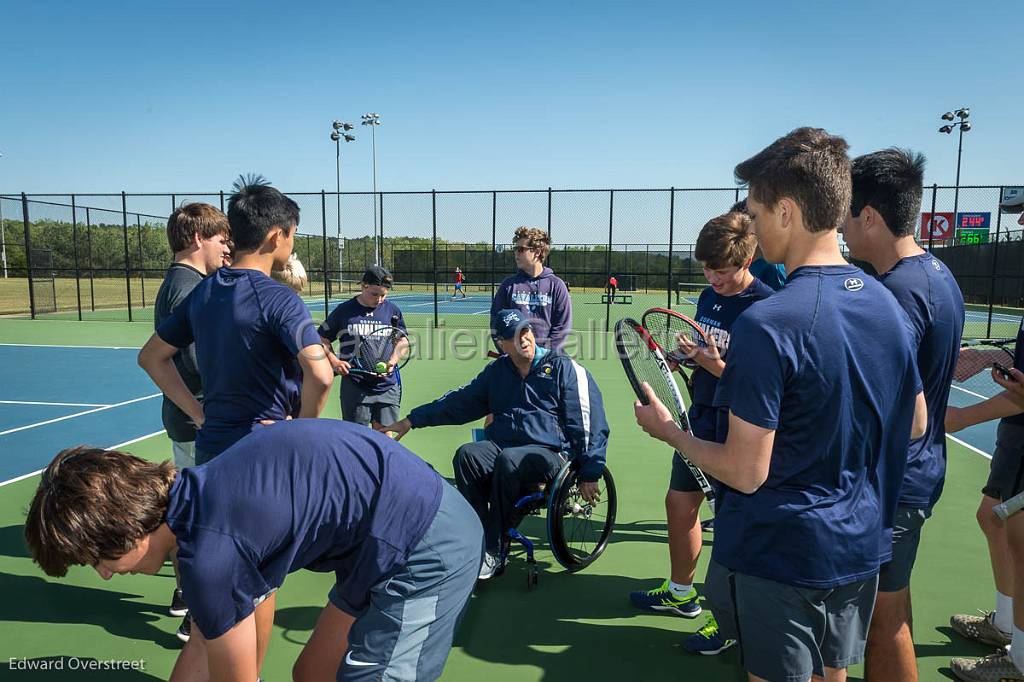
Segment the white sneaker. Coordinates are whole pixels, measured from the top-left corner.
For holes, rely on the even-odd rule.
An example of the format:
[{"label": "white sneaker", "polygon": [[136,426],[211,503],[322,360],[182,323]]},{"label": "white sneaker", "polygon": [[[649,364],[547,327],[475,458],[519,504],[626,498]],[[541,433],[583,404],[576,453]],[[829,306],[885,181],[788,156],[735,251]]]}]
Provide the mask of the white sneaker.
[{"label": "white sneaker", "polygon": [[504,568],[504,564],[499,557],[485,551],[478,577],[479,580],[487,580],[497,575],[502,572]]}]

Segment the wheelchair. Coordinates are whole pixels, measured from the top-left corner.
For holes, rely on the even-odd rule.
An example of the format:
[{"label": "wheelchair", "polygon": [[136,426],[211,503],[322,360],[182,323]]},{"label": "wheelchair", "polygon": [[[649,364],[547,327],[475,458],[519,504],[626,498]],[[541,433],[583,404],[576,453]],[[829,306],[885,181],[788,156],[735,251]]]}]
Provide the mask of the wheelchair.
[{"label": "wheelchair", "polygon": [[516,528],[525,517],[546,512],[546,524],[549,546],[555,560],[570,573],[582,570],[598,559],[607,546],[616,519],[617,501],[614,479],[606,467],[598,481],[600,496],[598,502],[592,504],[584,500],[577,487],[579,465],[569,462],[565,463],[550,483],[540,484],[517,500],[514,506],[516,512],[503,544],[501,560],[504,565],[511,554],[512,542],[519,543],[525,552],[527,567],[527,590],[533,590],[538,586],[539,570],[535,558],[535,544]]}]

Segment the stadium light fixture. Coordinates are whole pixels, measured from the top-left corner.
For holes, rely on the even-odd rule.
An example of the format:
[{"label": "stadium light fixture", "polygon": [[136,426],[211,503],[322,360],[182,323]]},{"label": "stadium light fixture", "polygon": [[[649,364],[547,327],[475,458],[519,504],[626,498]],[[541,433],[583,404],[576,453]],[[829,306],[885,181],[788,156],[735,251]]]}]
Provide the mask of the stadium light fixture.
[{"label": "stadium light fixture", "polygon": [[[330,135],[331,140],[335,142],[336,148],[336,208],[337,230],[338,258],[339,284],[343,277],[343,244],[341,232],[340,189],[340,141],[353,142],[357,138],[347,132],[354,129],[354,125],[335,119],[332,124],[333,130]],[[328,267],[325,262],[325,272]]]},{"label": "stadium light fixture", "polygon": [[361,116],[361,124],[365,126],[370,126],[371,134],[372,160],[373,204],[374,230],[374,238],[375,264],[380,265],[383,258],[383,238],[382,233],[378,247],[378,202],[376,161],[375,142],[375,128],[381,124],[379,113],[368,113]]},{"label": "stadium light fixture", "polygon": [[951,134],[954,128],[959,128],[958,155],[957,160],[954,205],[954,220],[957,219],[962,150],[963,134],[971,130],[972,126],[968,119],[970,115],[970,109],[967,107],[962,107],[953,112],[947,112],[941,115],[941,119],[945,121],[954,121],[959,119],[959,125],[954,125],[946,124],[939,128],[939,133]]}]

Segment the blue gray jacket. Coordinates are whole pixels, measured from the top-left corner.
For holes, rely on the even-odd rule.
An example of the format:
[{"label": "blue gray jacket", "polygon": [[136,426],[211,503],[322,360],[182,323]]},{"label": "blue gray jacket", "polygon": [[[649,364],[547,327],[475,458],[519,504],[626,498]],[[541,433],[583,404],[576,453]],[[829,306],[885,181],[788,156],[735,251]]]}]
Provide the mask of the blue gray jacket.
[{"label": "blue gray jacket", "polygon": [[408,416],[413,428],[467,423],[493,413],[493,421],[485,430],[486,438],[502,448],[529,445],[539,445],[569,453],[581,466],[580,478],[586,481],[597,481],[604,469],[609,431],[600,391],[590,372],[565,355],[550,351],[536,361],[527,376],[522,378],[509,356],[503,356],[493,361],[467,385],[452,391],[432,402],[413,409]]}]

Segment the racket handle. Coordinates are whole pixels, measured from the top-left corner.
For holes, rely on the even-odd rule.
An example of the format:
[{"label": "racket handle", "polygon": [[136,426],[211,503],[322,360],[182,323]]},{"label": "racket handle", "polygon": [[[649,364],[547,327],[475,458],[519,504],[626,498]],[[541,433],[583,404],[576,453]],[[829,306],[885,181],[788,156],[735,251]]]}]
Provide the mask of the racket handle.
[{"label": "racket handle", "polygon": [[392,316],[391,321],[391,326],[397,328],[399,320],[399,316],[397,314]]},{"label": "racket handle", "polygon": [[1024,491],[993,507],[993,511],[996,516],[1002,520],[1006,520],[1012,515],[1024,508]]},{"label": "racket handle", "polygon": [[497,358],[501,357],[501,355],[495,351],[488,351],[487,353],[487,357],[490,358]]}]

